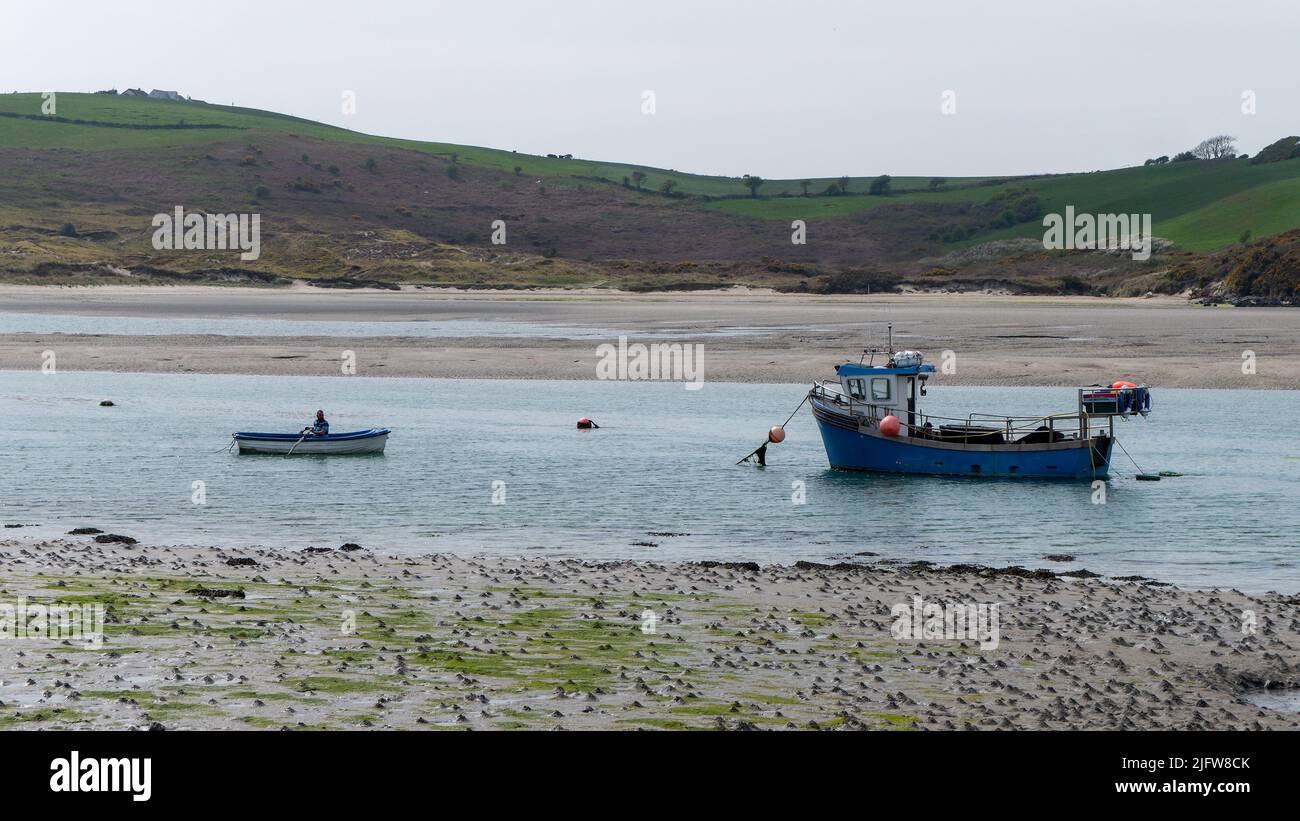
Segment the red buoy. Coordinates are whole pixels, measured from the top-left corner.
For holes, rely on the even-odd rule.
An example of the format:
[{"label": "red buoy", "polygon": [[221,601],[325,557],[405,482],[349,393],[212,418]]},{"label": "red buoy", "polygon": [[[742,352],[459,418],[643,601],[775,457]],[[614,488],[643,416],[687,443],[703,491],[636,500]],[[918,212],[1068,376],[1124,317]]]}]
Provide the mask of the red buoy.
[{"label": "red buoy", "polygon": [[901,424],[899,419],[893,415],[889,415],[880,420],[879,429],[883,435],[893,437],[899,435],[901,428]]},{"label": "red buoy", "polygon": [[782,426],[773,426],[770,430],[768,436],[769,441],[773,443],[781,443],[785,438],[785,433]]}]

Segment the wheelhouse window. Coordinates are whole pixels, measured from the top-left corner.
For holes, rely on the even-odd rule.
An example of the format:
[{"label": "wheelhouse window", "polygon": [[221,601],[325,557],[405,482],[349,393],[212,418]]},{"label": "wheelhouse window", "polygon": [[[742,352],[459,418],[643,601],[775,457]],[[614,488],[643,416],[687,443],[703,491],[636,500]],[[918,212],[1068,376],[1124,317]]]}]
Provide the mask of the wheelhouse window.
[{"label": "wheelhouse window", "polygon": [[866,397],[865,381],[862,379],[848,379],[846,382],[850,397],[855,400],[865,401]]},{"label": "wheelhouse window", "polygon": [[882,377],[871,379],[871,389],[873,401],[888,401],[891,397],[891,379]]}]

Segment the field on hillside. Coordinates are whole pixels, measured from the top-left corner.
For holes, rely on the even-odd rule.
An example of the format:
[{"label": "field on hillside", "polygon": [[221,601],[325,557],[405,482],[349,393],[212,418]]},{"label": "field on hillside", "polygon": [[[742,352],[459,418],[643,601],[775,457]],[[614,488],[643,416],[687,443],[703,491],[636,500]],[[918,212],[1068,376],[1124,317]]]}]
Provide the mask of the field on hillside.
[{"label": "field on hillside", "polygon": [[[1269,239],[1300,227],[1300,159],[1253,165],[1245,159],[1179,163],[1087,173],[1007,178],[952,178],[932,189],[930,177],[895,177],[889,195],[869,195],[870,177],[849,178],[846,192],[824,193],[839,180],[766,180],[754,196],[738,178],[696,175],[622,163],[540,157],[496,149],[372,136],[291,116],[237,107],[103,95],[59,93],[56,117],[42,117],[40,94],[0,94],[0,274],[11,281],[60,282],[159,280],[274,284],[300,278],[349,286],[396,282],[477,287],[580,286],[664,289],[759,285],[797,291],[851,292],[900,286],[1077,293],[1175,291],[1228,276],[1202,255],[1241,246],[1243,238],[1291,253],[1291,242],[1269,245]],[[1175,246],[1140,266],[1122,255],[1042,251],[1043,214],[1064,212],[1069,205],[1078,213],[1151,213],[1156,234]],[[150,218],[178,206],[211,213],[256,212],[264,217],[265,254],[245,265],[234,254],[155,251]],[[1288,265],[1269,257],[1269,294],[1289,294],[1274,272]],[[498,219],[510,225],[506,246],[491,243],[491,225]],[[808,223],[807,243],[791,243],[792,220]],[[666,179],[677,184],[670,192],[658,190]]]},{"label": "field on hillside", "polygon": [[[640,188],[656,193],[667,179],[675,180],[679,193],[716,197],[747,196],[748,192],[740,178],[697,175],[633,164],[580,159],[555,159],[497,149],[437,142],[425,142],[369,135],[281,114],[229,106],[104,95],[60,92],[56,97],[58,117],[70,120],[162,127],[153,131],[3,118],[0,124],[0,147],[42,147],[93,150],[152,146],[178,143],[203,143],[226,137],[219,130],[183,129],[175,126],[217,125],[244,130],[275,130],[312,138],[408,149],[441,156],[457,155],[460,162],[512,173],[517,166],[523,175],[559,179],[607,179],[617,183],[639,171],[647,175]],[[42,97],[34,93],[0,94],[0,112],[39,117]],[[800,192],[800,180],[771,180],[764,185],[763,193]],[[926,187],[930,178],[898,178],[897,187]],[[830,178],[811,179],[810,191],[819,192],[837,180]],[[852,177],[850,189],[866,190],[872,177]],[[981,183],[989,178],[952,178],[953,186]]]}]

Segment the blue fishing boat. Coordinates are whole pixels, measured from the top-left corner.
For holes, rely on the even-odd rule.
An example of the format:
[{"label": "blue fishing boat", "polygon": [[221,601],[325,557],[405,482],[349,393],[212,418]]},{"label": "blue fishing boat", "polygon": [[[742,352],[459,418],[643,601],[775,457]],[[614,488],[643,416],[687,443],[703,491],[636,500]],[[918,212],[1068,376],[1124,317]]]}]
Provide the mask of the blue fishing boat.
[{"label": "blue fishing boat", "polygon": [[830,465],[835,469],[912,474],[1009,477],[1045,477],[1084,480],[1106,479],[1110,467],[1116,417],[1146,416],[1150,410],[1150,389],[1128,382],[1077,389],[1077,407],[1068,412],[1043,416],[1003,416],[973,412],[963,419],[924,414],[918,403],[926,394],[926,381],[937,372],[917,351],[892,352],[884,366],[849,362],[836,366],[837,379],[817,382],[806,395],[822,437]]}]

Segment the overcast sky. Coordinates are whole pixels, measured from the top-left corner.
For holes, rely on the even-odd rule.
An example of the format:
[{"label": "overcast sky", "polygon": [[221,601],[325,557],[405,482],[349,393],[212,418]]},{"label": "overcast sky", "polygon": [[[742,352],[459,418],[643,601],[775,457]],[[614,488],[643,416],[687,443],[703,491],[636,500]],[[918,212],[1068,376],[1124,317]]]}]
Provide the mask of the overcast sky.
[{"label": "overcast sky", "polygon": [[[377,134],[663,166],[689,172],[788,177],[891,174],[945,176],[1080,171],[1137,164],[1147,157],[1176,153],[1215,133],[1231,133],[1250,154],[1276,138],[1300,132],[1300,68],[1296,60],[1300,4],[1294,0],[1115,2],[928,0],[641,0],[529,0],[312,2],[6,2],[0,10],[0,89],[29,91],[163,88],[205,100],[279,111]],[[356,114],[341,113],[343,91],[356,94]],[[655,93],[655,114],[641,113],[645,90]],[[1254,92],[1256,114],[1244,114],[1242,94]],[[955,114],[942,113],[945,91],[953,91]]]}]

